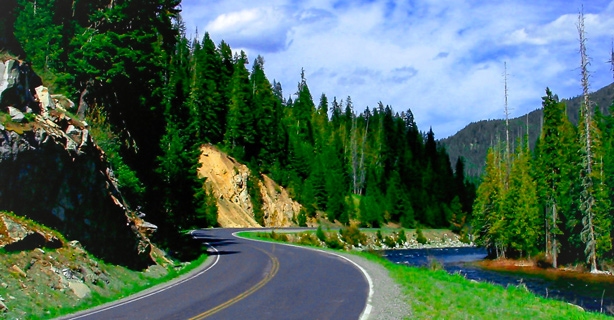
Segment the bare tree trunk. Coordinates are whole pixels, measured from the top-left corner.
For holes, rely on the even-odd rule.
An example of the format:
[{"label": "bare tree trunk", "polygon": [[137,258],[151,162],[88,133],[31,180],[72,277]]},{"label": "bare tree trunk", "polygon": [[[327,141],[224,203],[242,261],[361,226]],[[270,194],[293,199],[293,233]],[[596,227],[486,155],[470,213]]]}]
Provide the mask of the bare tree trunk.
[{"label": "bare tree trunk", "polygon": [[[553,232],[551,241],[552,243],[552,247],[551,251],[553,260],[553,267],[556,268],[558,267],[557,257],[558,253],[558,246],[556,236]],[[556,228],[557,213],[557,209],[556,202],[554,202],[552,208],[552,228]]]},{"label": "bare tree trunk", "polygon": [[587,165],[587,172],[590,176],[592,170],[591,134],[590,125],[592,118],[590,107],[589,94],[589,74],[587,68],[589,61],[586,51],[586,41],[584,27],[584,21],[583,10],[579,15],[579,19],[577,27],[579,35],[581,62],[581,73],[582,77],[581,82],[583,89],[583,111],[585,119],[586,149]]},{"label": "bare tree trunk", "polygon": [[509,174],[510,160],[510,150],[509,127],[509,120],[508,97],[507,74],[507,65],[505,61],[504,63],[504,84],[505,104],[505,108],[506,130],[506,158],[507,174]]},{"label": "bare tree trunk", "polygon": [[358,152],[357,129],[357,119],[355,116],[352,120],[351,137],[350,147],[351,157],[352,173],[353,193],[358,195],[358,164],[359,166],[358,159]]},{"label": "bare tree trunk", "polygon": [[583,188],[585,188],[587,198],[583,200],[582,208],[584,206],[584,216],[582,220],[584,227],[581,234],[582,240],[586,243],[586,247],[585,251],[588,256],[588,259],[591,266],[591,272],[597,272],[596,249],[596,241],[594,221],[594,206],[595,200],[593,192],[592,164],[593,160],[592,148],[591,129],[592,117],[589,96],[589,74],[587,68],[589,64],[589,59],[586,53],[586,42],[584,24],[583,9],[579,14],[577,28],[579,35],[581,62],[581,73],[582,77],[581,82],[583,89],[583,103],[582,110],[585,123],[584,130],[586,155],[585,156],[585,175],[583,183]]},{"label": "bare tree trunk", "polygon": [[89,87],[93,84],[92,80],[88,80],[86,83],[84,90],[82,91],[80,95],[79,104],[78,108],[77,115],[81,120],[85,119],[85,115],[86,115],[89,108],[89,106],[87,102],[86,103],[86,98],[89,93]]}]

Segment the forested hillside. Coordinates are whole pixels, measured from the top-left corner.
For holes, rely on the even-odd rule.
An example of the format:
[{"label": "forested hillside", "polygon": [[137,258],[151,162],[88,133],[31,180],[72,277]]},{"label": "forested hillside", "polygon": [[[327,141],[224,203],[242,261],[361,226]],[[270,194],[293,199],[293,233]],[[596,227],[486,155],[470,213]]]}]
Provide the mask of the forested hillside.
[{"label": "forested hillside", "polygon": [[205,143],[215,144],[249,166],[252,172],[247,187],[253,195],[256,220],[263,219],[258,210],[261,204],[254,189],[261,173],[267,173],[303,205],[304,209],[296,218],[297,225],[303,225],[307,217],[323,213],[329,220],[347,224],[354,221],[364,226],[378,226],[389,221],[405,226],[462,227],[473,200],[473,186],[465,182],[463,162],[455,162],[455,175],[446,150],[437,146],[433,132],[424,133],[417,128],[410,110],[399,113],[381,103],[375,108],[357,112],[350,97],[339,99],[321,94],[314,100],[303,71],[299,84],[284,94],[280,83],[266,79],[264,58],[257,57],[251,61],[243,52],[233,52],[229,44],[223,41],[216,45],[208,33],[193,39],[187,39],[180,15],[180,0],[137,0],[115,1],[85,0],[17,0],[18,8],[14,11],[15,33],[33,67],[54,92],[62,92],[76,103],[74,112],[93,126],[91,132],[107,154],[114,167],[122,193],[132,206],[141,206],[148,219],[160,227],[157,241],[170,248],[182,245],[179,230],[217,225],[217,209],[197,175],[200,146]]},{"label": "forested hillside", "polygon": [[[468,125],[454,135],[439,141],[447,150],[452,160],[462,156],[466,162],[466,176],[471,177],[478,177],[483,173],[487,151],[505,138],[505,120],[483,120]],[[523,137],[529,131],[529,147],[533,149],[542,129],[543,117],[543,109],[539,108],[525,115],[511,119],[509,124],[510,136],[513,140]],[[594,105],[599,107],[600,113],[609,114],[609,107],[614,98],[614,84],[611,84],[590,94],[590,98]],[[566,105],[566,113],[572,124],[577,126],[582,96],[559,100]],[[554,99],[558,101],[559,99],[555,94]]]}]

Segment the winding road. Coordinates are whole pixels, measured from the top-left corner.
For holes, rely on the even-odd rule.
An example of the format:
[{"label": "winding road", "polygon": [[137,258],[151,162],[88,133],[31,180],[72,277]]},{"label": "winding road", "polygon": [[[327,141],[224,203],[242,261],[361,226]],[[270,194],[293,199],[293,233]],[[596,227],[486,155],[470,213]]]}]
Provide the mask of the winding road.
[{"label": "winding road", "polygon": [[367,319],[370,307],[367,303],[370,293],[370,281],[367,274],[351,261],[334,254],[306,248],[239,238],[233,234],[244,229],[208,229],[191,232],[195,238],[209,244],[213,259],[185,278],[113,303],[61,318],[66,319],[180,319],[188,320],[205,319]]}]

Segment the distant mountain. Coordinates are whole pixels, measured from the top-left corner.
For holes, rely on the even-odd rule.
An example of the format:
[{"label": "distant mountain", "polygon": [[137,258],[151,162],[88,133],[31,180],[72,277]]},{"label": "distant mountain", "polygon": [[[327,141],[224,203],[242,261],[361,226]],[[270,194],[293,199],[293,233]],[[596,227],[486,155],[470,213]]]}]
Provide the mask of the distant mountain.
[{"label": "distant mountain", "polygon": [[[471,123],[451,137],[440,140],[439,143],[445,147],[454,165],[459,156],[465,157],[465,162],[466,176],[478,177],[482,173],[488,149],[492,146],[505,139],[505,120],[482,120],[482,121]],[[528,126],[530,147],[533,148],[537,139],[540,135],[543,116],[543,110],[540,108],[518,118],[510,119],[510,139],[512,143],[512,148],[515,148],[517,139],[523,137],[526,132]],[[590,95],[592,102],[599,106],[602,113],[609,114],[608,110],[614,99],[614,83],[595,92]],[[566,103],[568,117],[573,124],[577,124],[579,116],[579,110],[581,102],[581,95],[573,98],[560,100]]]}]

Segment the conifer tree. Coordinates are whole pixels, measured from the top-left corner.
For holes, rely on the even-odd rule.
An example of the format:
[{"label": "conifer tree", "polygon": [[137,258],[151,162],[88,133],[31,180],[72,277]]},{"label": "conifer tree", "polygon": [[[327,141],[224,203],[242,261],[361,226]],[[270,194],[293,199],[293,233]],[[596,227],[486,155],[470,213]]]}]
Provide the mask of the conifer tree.
[{"label": "conifer tree", "polygon": [[478,188],[477,193],[477,197],[473,209],[473,222],[476,236],[475,240],[477,244],[487,247],[492,254],[493,249],[498,258],[502,253],[502,242],[505,222],[503,212],[504,201],[506,193],[504,180],[503,159],[501,152],[498,149],[492,148],[488,152],[485,171],[482,177],[482,182]]},{"label": "conifer tree", "polygon": [[508,196],[506,199],[510,221],[508,225],[508,229],[511,249],[519,253],[522,258],[523,253],[529,256],[538,252],[541,235],[543,230],[537,193],[537,186],[532,176],[532,168],[531,155],[528,146],[528,136],[525,136],[524,143],[518,145],[510,172],[510,176]]},{"label": "conifer tree", "polygon": [[236,57],[232,79],[232,87],[229,111],[227,121],[227,130],[224,138],[227,146],[231,149],[234,156],[247,161],[251,160],[255,146],[256,140],[256,120],[254,112],[254,108],[252,87],[249,80],[249,73],[246,68],[247,58],[243,52]]}]

